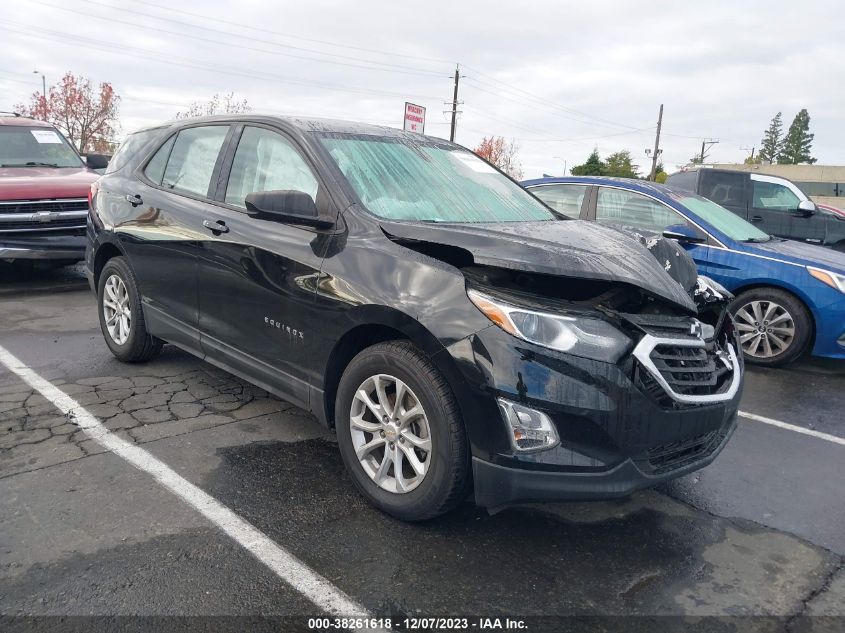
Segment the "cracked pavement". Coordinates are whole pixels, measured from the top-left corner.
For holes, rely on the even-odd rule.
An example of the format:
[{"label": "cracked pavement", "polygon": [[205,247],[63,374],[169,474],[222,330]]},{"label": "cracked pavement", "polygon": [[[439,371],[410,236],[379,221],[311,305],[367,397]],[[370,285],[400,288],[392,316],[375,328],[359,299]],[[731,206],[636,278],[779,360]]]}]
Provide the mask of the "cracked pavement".
[{"label": "cracked pavement", "polygon": [[[534,504],[505,509],[492,515],[467,503],[446,517],[418,525],[402,524],[372,509],[356,492],[345,474],[333,438],[307,414],[253,386],[169,346],[150,364],[124,365],[112,358],[101,339],[92,298],[87,291],[42,292],[34,288],[0,297],[0,344],[81,404],[115,434],[137,443],[269,536],[374,613],[384,615],[621,615],[776,616],[767,630],[840,631],[845,613],[844,447],[744,420],[724,453],[710,467],[664,487],[608,503]],[[105,452],[67,417],[0,366],[0,615],[320,615],[307,601],[184,503],[115,455]],[[842,398],[843,374],[837,366],[810,365],[782,372],[750,372],[744,409],[770,416],[785,392],[795,416],[783,420],[844,435],[840,411],[828,404]],[[784,386],[801,382],[804,394]]]}]

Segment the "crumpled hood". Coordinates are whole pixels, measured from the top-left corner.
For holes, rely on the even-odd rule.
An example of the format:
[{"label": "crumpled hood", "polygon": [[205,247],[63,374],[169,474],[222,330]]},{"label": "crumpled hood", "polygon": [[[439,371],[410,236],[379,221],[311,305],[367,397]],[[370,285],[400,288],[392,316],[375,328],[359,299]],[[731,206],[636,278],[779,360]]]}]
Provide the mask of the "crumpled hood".
[{"label": "crumpled hood", "polygon": [[471,253],[476,264],[569,277],[623,282],[640,288],[653,295],[669,301],[693,313],[697,310],[688,288],[681,286],[695,283],[696,275],[694,263],[674,242],[658,237],[647,239],[595,223],[577,220],[555,221],[471,224],[399,223],[384,221],[380,223],[385,232],[396,238],[415,240],[461,248]]},{"label": "crumpled hood", "polygon": [[0,168],[0,200],[28,200],[70,198],[87,198],[90,185],[99,178],[98,174],[85,168],[16,167],[18,168]]},{"label": "crumpled hood", "polygon": [[782,259],[805,265],[827,269],[845,275],[845,254],[826,247],[789,240],[774,240],[769,242],[742,244],[751,252],[769,257],[786,256]]}]

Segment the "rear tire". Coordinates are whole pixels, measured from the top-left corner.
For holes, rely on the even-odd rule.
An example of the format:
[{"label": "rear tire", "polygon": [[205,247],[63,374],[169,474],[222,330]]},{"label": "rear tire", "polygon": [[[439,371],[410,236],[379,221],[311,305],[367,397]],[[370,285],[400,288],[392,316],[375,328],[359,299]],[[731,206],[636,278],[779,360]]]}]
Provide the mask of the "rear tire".
[{"label": "rear tire", "polygon": [[340,452],[348,472],[359,491],[377,508],[401,520],[416,521],[428,519],[448,512],[466,497],[470,480],[468,443],[454,394],[443,376],[423,352],[409,341],[391,341],[377,344],[362,351],[347,366],[340,380],[336,401],[335,424]]},{"label": "rear tire", "polygon": [[801,301],[789,292],[776,288],[764,287],[749,290],[738,295],[731,304],[729,309],[734,318],[740,339],[740,343],[746,362],[762,366],[784,366],[794,361],[804,353],[811,343],[813,331],[813,322],[810,313]]},{"label": "rear tire", "polygon": [[107,262],[100,273],[97,296],[98,310],[100,325],[106,343],[113,355],[123,362],[143,362],[151,359],[159,353],[164,342],[152,336],[147,332],[141,304],[141,298],[134,275],[127,261],[122,257],[114,257]]}]

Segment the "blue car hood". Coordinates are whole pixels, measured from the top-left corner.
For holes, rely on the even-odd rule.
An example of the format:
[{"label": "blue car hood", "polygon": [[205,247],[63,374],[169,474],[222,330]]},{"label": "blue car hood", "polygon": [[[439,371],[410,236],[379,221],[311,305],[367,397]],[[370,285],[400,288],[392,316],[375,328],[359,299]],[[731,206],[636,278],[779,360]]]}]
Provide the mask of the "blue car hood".
[{"label": "blue car hood", "polygon": [[796,263],[825,269],[845,275],[845,254],[825,247],[789,240],[774,240],[770,242],[743,244],[746,250],[770,257],[775,257]]}]

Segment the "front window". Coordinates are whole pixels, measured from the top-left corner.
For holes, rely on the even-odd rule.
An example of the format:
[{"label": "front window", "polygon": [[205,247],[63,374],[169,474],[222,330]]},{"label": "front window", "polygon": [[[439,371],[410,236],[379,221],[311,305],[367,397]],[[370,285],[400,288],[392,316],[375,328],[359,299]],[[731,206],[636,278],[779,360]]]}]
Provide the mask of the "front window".
[{"label": "front window", "polygon": [[472,223],[497,222],[546,221],[559,219],[550,210],[519,186],[472,153],[448,144],[402,137],[394,138],[359,135],[328,134],[319,138],[365,207],[372,213],[385,219],[407,221]]},{"label": "front window", "polygon": [[800,200],[798,196],[789,188],[781,184],[755,180],[752,182],[753,190],[753,208],[780,211],[795,211],[798,207]]},{"label": "front window", "polygon": [[56,129],[49,127],[33,127],[10,125],[0,127],[0,167],[37,167],[42,166],[64,168],[72,167],[77,168],[84,166],[79,157],[63,136]]},{"label": "front window", "polygon": [[733,240],[747,242],[764,242],[769,241],[771,237],[731,211],[705,198],[695,195],[687,195],[680,193],[671,193],[670,196],[697,216]]}]

